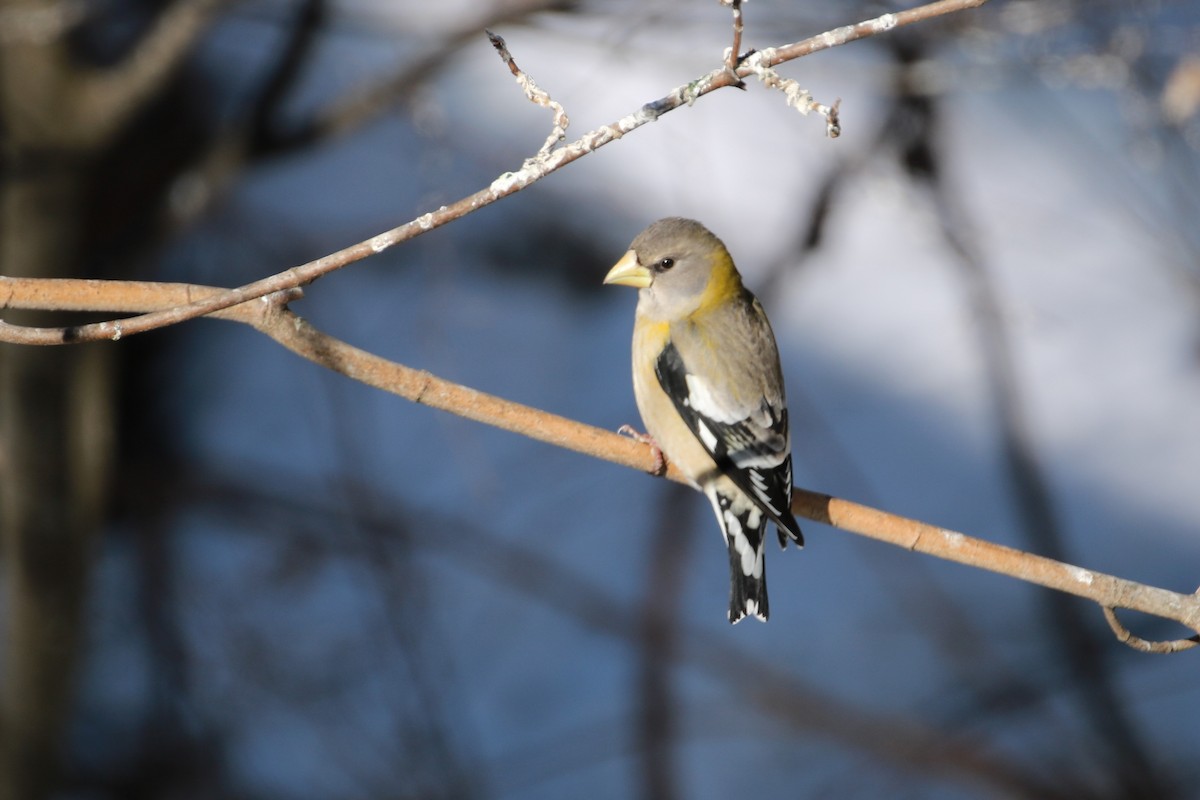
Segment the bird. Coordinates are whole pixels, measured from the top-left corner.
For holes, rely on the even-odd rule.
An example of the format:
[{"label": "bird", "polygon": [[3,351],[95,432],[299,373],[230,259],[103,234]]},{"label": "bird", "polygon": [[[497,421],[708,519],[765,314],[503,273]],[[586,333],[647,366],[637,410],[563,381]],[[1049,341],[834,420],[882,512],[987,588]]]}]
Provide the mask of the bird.
[{"label": "bird", "polygon": [[728,549],[731,577],[729,620],[733,624],[750,615],[766,622],[769,612],[764,559],[764,541],[768,522],[774,523],[782,549],[790,541],[803,548],[803,534],[791,511],[792,463],[785,390],[776,341],[766,314],[757,298],[746,288],[725,244],[699,221],[670,216],[653,223],[635,237],[625,255],[607,272],[603,283],[634,287],[639,290],[632,341],[633,390],[647,436],[660,466],[663,457],[678,468],[692,486],[707,495]]}]

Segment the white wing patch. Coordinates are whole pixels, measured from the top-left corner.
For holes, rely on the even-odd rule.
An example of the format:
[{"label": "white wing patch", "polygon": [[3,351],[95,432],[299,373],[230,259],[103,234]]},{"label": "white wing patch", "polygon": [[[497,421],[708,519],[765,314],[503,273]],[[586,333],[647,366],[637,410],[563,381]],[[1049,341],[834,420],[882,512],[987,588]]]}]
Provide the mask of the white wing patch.
[{"label": "white wing patch", "polygon": [[737,467],[748,470],[763,469],[771,470],[779,466],[787,457],[786,451],[781,453],[769,452],[757,454],[750,450],[740,450],[730,453],[730,458]]},{"label": "white wing patch", "polygon": [[740,421],[739,415],[732,413],[718,399],[708,381],[697,375],[688,372],[685,377],[688,392],[687,405],[700,415],[719,423],[732,424]]}]

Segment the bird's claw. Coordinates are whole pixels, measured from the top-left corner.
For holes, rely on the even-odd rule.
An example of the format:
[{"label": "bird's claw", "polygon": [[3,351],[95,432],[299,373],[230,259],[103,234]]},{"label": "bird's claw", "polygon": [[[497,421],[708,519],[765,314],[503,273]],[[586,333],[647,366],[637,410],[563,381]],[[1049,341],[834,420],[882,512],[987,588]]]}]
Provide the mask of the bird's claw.
[{"label": "bird's claw", "polygon": [[663,452],[654,438],[648,434],[639,432],[629,424],[621,426],[617,432],[649,446],[653,457],[653,464],[649,474],[661,476],[667,472],[667,461]]}]

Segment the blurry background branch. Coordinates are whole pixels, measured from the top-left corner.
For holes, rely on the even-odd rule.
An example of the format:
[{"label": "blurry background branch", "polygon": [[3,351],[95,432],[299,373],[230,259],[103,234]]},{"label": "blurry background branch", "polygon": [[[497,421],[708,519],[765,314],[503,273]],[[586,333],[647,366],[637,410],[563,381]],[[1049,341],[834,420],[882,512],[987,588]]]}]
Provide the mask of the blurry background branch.
[{"label": "blurry background branch", "polygon": [[[321,332],[285,306],[300,295],[295,289],[219,310],[214,316],[248,324],[302,357],[355,380],[422,404],[563,448],[650,473],[654,467],[650,447],[620,435],[466,387],[380,357]],[[1146,652],[1178,652],[1200,644],[1200,593],[1186,595],[1078,567],[816,492],[796,488],[793,497],[793,510],[804,517],[904,548],[1005,575],[1093,601],[1110,612],[1120,607],[1176,621],[1198,633],[1187,639],[1152,644],[1117,630],[1119,640]],[[223,290],[207,286],[145,282],[14,279],[0,277],[0,303],[11,308],[65,311],[145,312],[164,307],[176,307],[222,295]],[[683,476],[670,464],[665,477],[683,483]]]},{"label": "blurry background branch", "polygon": [[[86,5],[67,2],[44,4],[0,4],[0,44],[6,45],[2,75],[13,98],[26,97],[27,108],[55,108],[56,115],[30,116],[21,122],[32,127],[18,132],[20,136],[37,137],[38,147],[80,151],[93,151],[106,145],[170,80],[199,37],[206,33],[214,17],[229,4],[229,0],[174,0],[166,8],[127,56],[111,66],[83,66],[70,64],[68,32],[87,17]],[[32,95],[56,98],[54,105],[35,103]]]},{"label": "blurry background branch", "polygon": [[208,31],[212,19],[224,8],[230,5],[230,0],[174,0],[157,19],[135,48],[114,68],[96,68],[74,83],[79,94],[72,106],[80,116],[79,123],[66,125],[60,129],[85,134],[92,145],[99,146],[106,143],[128,123],[130,117],[142,110],[148,100],[155,96],[175,72],[199,37]]},{"label": "blurry background branch", "polygon": [[[679,690],[678,675],[688,669],[736,697],[737,715],[756,714],[776,722],[785,730],[837,744],[916,774],[938,774],[961,786],[981,787],[987,796],[1063,800],[1080,798],[1080,779],[1067,769],[1044,775],[988,744],[880,709],[860,707],[824,690],[818,683],[759,653],[750,653],[706,627],[682,620],[681,598],[670,598],[681,587],[658,584],[653,567],[665,568],[667,584],[680,583],[687,559],[678,537],[680,507],[668,505],[670,520],[648,515],[657,529],[654,562],[646,567],[652,581],[650,603],[632,602],[611,591],[599,576],[549,555],[539,542],[498,536],[471,515],[421,514],[422,524],[455,535],[425,536],[411,528],[395,501],[366,487],[351,487],[357,501],[352,536],[385,551],[418,539],[420,548],[437,558],[532,600],[586,630],[642,650],[646,674],[638,676],[646,707],[641,713],[637,758],[647,761],[644,798],[670,797],[677,794],[663,757],[671,748],[668,730],[696,701]],[[285,475],[285,483],[301,490],[276,493],[236,482],[215,482],[188,487],[188,493],[259,521],[251,537],[301,540],[306,547],[346,550],[359,542],[328,542],[330,528],[341,533],[347,527],[337,511],[321,504],[319,492],[299,475]],[[585,756],[571,751],[580,746],[573,736],[543,732],[532,745],[514,741],[492,756],[499,772],[496,796],[525,796],[550,775],[571,769],[567,764],[598,758],[595,741],[587,741]],[[662,499],[689,490],[673,483]],[[718,718],[712,722],[719,726],[730,720]],[[673,690],[682,696],[676,699],[666,696]]]}]

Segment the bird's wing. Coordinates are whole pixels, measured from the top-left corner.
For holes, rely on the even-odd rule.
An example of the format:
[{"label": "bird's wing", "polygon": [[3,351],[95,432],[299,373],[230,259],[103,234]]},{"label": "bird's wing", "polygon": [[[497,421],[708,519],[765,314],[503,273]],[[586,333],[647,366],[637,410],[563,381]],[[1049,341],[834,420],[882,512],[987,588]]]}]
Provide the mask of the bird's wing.
[{"label": "bird's wing", "polygon": [[724,473],[798,543],[802,542],[799,526],[790,512],[792,476],[787,416],[774,341],[763,317],[751,313],[734,328],[744,335],[721,336],[722,352],[714,352],[703,338],[693,342],[691,333],[681,327],[661,352],[655,364],[656,377],[684,421]]}]

